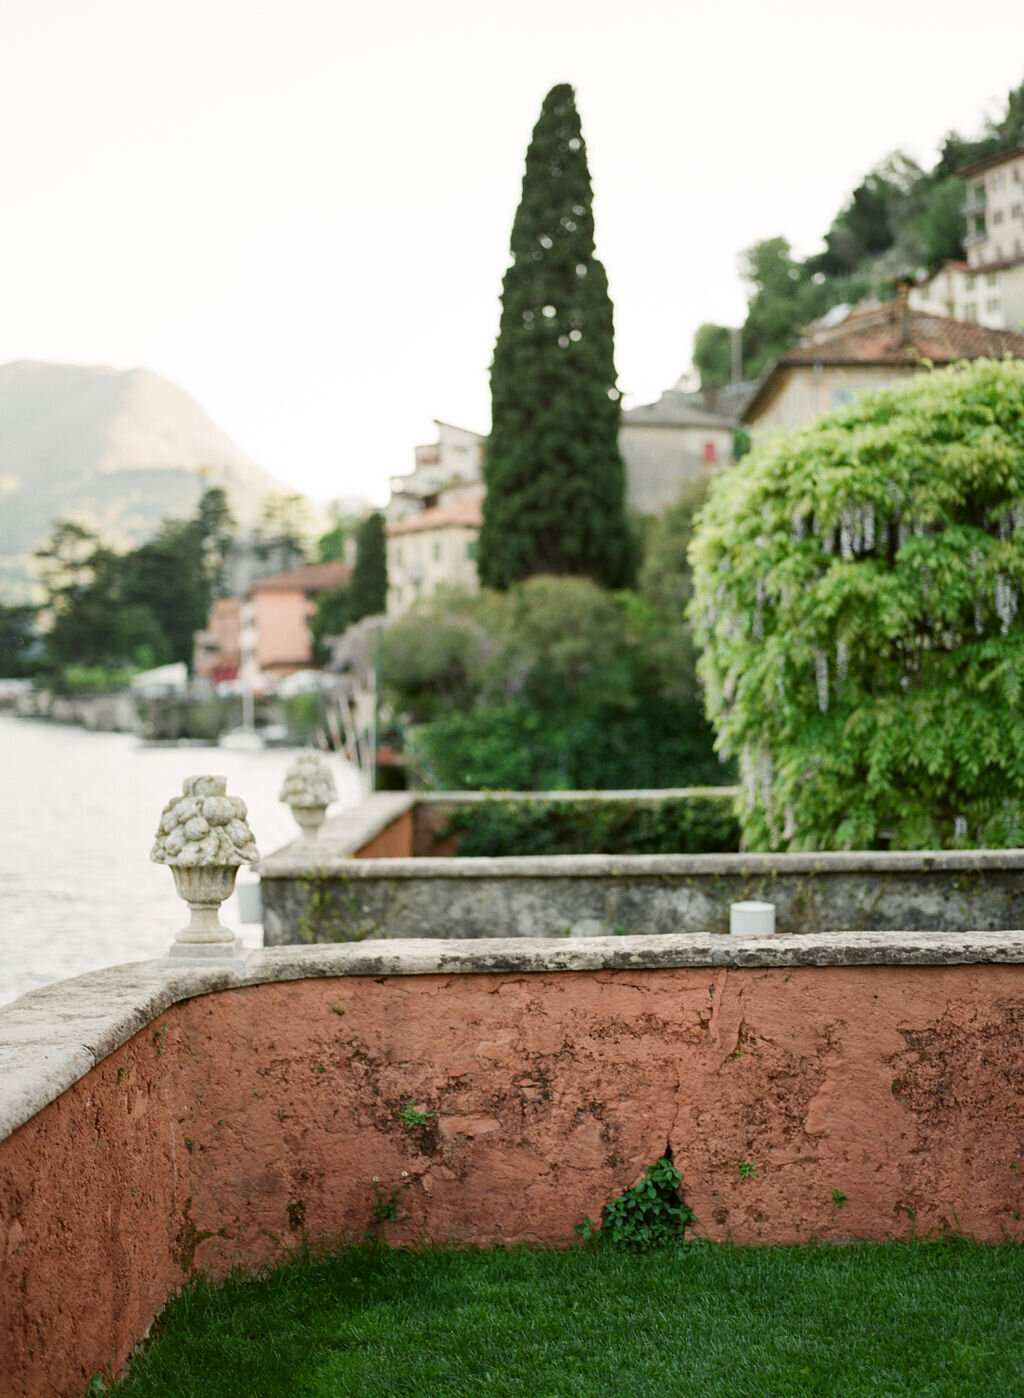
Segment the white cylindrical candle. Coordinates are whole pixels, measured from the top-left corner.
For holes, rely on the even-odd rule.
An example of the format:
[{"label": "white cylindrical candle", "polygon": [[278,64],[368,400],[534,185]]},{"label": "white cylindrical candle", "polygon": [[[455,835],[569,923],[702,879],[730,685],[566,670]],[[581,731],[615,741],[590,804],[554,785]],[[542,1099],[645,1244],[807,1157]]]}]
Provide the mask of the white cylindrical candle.
[{"label": "white cylindrical candle", "polygon": [[773,934],[775,930],[775,906],[771,903],[759,901],[742,901],[730,904],[730,934],[734,936],[761,936]]}]

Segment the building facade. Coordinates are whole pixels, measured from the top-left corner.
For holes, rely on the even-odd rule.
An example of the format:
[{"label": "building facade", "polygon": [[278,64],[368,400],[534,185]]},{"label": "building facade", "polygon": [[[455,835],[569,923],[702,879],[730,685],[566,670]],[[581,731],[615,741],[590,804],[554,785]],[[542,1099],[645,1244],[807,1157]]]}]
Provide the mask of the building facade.
[{"label": "building facade", "polygon": [[211,607],[206,628],[196,633],[193,639],[193,672],[197,677],[206,679],[214,684],[238,678],[241,664],[240,635],[240,619],[241,603],[237,597],[216,598]]},{"label": "building facade", "polygon": [[908,287],[904,287],[893,301],[850,312],[840,324],[809,326],[798,346],[779,358],[763,378],[743,417],[753,429],[802,426],[848,403],[864,390],[884,387],[909,374],[959,361],[981,358],[1024,357],[1024,334],[916,311],[910,305]]},{"label": "building facade", "polygon": [[483,463],[486,438],[473,431],[435,420],[438,433],[437,442],[414,447],[414,470],[409,474],[392,477],[390,481],[390,498],[385,513],[388,522],[397,521],[438,505],[443,497],[448,500],[477,495],[483,483]]},{"label": "building facade", "polygon": [[1024,145],[983,159],[957,172],[966,185],[963,208],[966,261],[949,261],[911,293],[911,304],[916,309],[971,322],[993,329],[1024,330]]},{"label": "building facade", "polygon": [[657,514],[676,501],[686,483],[702,477],[733,458],[733,437],[739,422],[694,405],[690,395],[677,387],[664,393],[656,403],[636,407],[623,411],[619,434],[619,447],[625,466],[627,506],[644,514]]},{"label": "building facade", "polygon": [[258,692],[295,671],[311,667],[313,656],[309,622],[316,609],[316,599],[321,593],[346,584],[351,578],[351,568],[346,564],[330,562],[309,565],[263,579],[252,586],[240,606],[240,678]]},{"label": "building facade", "polygon": [[432,596],[442,587],[453,587],[475,592],[479,587],[476,559],[477,543],[482,522],[482,488],[478,486],[474,495],[467,494],[389,523],[386,528],[388,591],[387,611],[389,616],[397,616],[409,610],[417,602]]},{"label": "building facade", "polygon": [[989,266],[1024,257],[1024,145],[986,158],[957,172],[958,177],[965,181],[966,193],[963,209],[965,220],[965,244],[968,266],[973,269]]}]

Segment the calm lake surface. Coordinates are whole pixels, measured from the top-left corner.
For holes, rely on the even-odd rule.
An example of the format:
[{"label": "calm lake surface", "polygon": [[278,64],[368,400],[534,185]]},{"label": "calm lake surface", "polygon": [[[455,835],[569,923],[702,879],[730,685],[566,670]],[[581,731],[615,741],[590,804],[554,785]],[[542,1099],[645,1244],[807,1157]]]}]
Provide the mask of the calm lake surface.
[{"label": "calm lake surface", "polygon": [[[299,832],[288,809],[277,800],[285,771],[296,754],[292,748],[251,753],[213,748],[143,747],[135,736],[91,732],[74,727],[0,716],[0,1004],[51,982],[110,965],[162,956],[188,918],[188,907],[177,897],[169,869],[150,863],[149,855],[162,808],[170,797],[180,793],[185,776],[206,772],[226,775],[229,793],[244,798],[261,855],[290,842]],[[359,775],[353,767],[336,756],[329,759],[341,799],[331,814],[362,799]],[[221,919],[250,945],[262,945],[262,927],[241,923],[235,896],[222,907]],[[239,879],[253,878],[243,869]]]}]

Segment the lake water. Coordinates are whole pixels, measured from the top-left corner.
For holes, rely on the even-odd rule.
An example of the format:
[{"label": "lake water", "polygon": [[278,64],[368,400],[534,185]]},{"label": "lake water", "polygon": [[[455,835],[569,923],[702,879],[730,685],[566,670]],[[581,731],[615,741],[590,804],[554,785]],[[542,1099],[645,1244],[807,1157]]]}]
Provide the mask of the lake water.
[{"label": "lake water", "polygon": [[[261,855],[290,842],[299,833],[289,810],[277,800],[284,774],[296,751],[287,749],[247,752],[206,748],[144,747],[135,736],[89,732],[80,728],[0,716],[0,1004],[58,979],[110,965],[162,956],[189,916],[187,906],[177,897],[169,869],[150,863],[149,854],[162,809],[169,798],[180,793],[185,776],[208,772],[227,776],[228,793],[244,798]],[[335,755],[329,759],[341,799],[333,812],[361,800],[360,778],[355,768]],[[262,944],[262,927],[241,924],[235,895],[221,909],[222,920],[253,946]]]}]

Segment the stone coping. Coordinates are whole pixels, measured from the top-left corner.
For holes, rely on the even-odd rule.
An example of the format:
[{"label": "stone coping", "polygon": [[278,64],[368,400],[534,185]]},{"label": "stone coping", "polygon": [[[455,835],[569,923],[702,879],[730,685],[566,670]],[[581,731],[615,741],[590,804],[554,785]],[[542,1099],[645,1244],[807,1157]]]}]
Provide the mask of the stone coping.
[{"label": "stone coping", "polygon": [[266,857],[257,868],[263,878],[298,878],[341,876],[350,879],[436,879],[441,878],[480,879],[505,877],[564,878],[616,877],[683,878],[699,875],[738,875],[745,878],[806,874],[914,873],[1024,870],[1024,850],[853,851],[794,853],[735,853],[676,855],[546,855],[467,857],[418,857],[351,859],[349,843],[336,840],[333,821],[324,827],[317,842],[296,842]]},{"label": "stone coping", "polygon": [[548,973],[554,971],[666,970],[681,967],[746,968],[805,966],[1024,964],[1024,931],[939,933],[874,931],[743,938],[697,934],[581,938],[443,939],[412,939],[251,950],[235,962],[185,962],[167,959],[121,965],[63,981],[28,994],[0,1011],[0,1140],[7,1137],[175,1003],[210,992],[313,977]]}]

